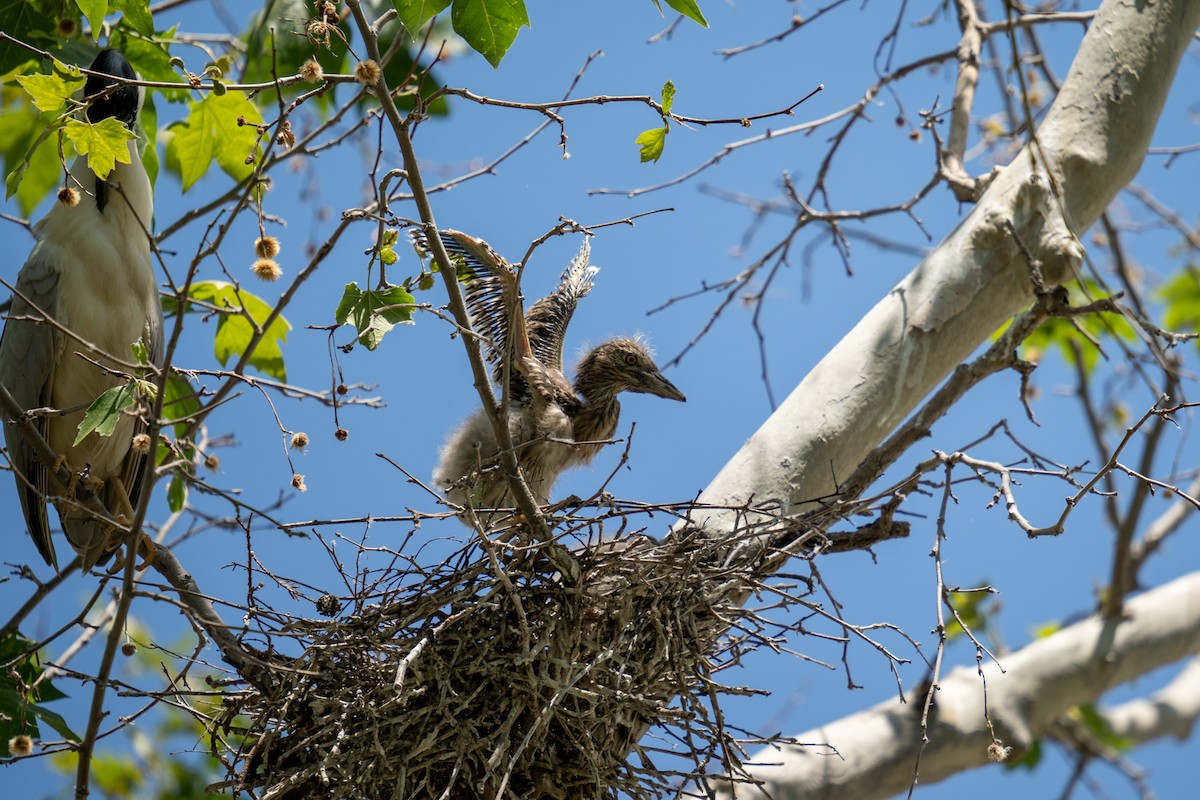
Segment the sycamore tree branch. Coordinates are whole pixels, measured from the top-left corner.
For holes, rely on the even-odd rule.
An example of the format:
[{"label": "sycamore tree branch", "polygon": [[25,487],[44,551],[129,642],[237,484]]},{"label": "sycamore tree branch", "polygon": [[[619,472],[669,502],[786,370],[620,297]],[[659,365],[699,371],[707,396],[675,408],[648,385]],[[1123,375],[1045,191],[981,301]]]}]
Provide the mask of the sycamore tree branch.
[{"label": "sycamore tree branch", "polygon": [[[1084,252],[1079,237],[1138,171],[1181,57],[1200,21],[1200,3],[1177,0],[1144,5],[1128,0],[1107,0],[1083,41],[1059,95],[1032,140],[989,186],[976,207],[916,269],[878,303],[806,377],[703,492],[699,502],[719,507],[743,507],[748,499],[778,501],[787,517],[813,510],[816,498],[839,495],[867,455],[978,346],[1034,299],[1036,289],[1057,285],[1075,278]],[[753,564],[768,554],[773,525],[764,524],[761,535],[746,540],[738,531],[765,521],[721,512],[704,511],[693,514],[688,527],[739,545],[737,558]],[[841,495],[841,503],[853,502],[854,496]]]},{"label": "sycamore tree branch", "polygon": [[1182,742],[1190,737],[1200,714],[1200,657],[1191,660],[1169,684],[1149,697],[1132,700],[1113,707],[1100,709],[1099,713],[1108,724],[1113,734],[1127,740],[1133,747],[1170,736]]},{"label": "sycamore tree branch", "polygon": [[[1096,614],[999,659],[1003,669],[991,662],[957,668],[938,686],[927,742],[922,744],[920,707],[926,687],[919,687],[904,704],[890,701],[794,737],[795,744],[756,752],[747,769],[753,778],[763,781],[761,790],[738,784],[735,796],[740,800],[841,797],[871,800],[903,793],[914,780],[925,785],[989,763],[989,757],[1009,756],[1008,747],[1022,751],[1050,733],[1057,720],[1072,707],[1097,701],[1111,688],[1200,652],[1200,572],[1195,572],[1129,601],[1124,619],[1112,620]],[[1187,736],[1200,711],[1200,669],[1194,660],[1180,677],[1150,699],[1131,702],[1100,713],[1140,742],[1168,735]],[[719,797],[729,797],[730,785],[716,786]],[[920,773],[913,776],[919,755]]]}]

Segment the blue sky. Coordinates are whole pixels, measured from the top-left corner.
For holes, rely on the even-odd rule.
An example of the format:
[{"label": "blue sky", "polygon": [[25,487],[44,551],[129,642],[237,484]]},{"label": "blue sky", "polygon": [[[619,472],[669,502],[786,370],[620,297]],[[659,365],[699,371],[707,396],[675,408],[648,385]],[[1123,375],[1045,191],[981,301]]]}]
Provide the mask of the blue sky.
[{"label": "blue sky", "polygon": [[[582,77],[574,96],[656,94],[668,78],[676,86],[675,112],[695,117],[737,117],[784,108],[822,83],[826,88],[789,117],[738,126],[673,126],[658,164],[639,165],[634,137],[660,120],[644,105],[614,103],[565,111],[570,159],[563,159],[556,130],[548,130],[489,175],[433,197],[438,224],[471,232],[514,260],[563,216],[591,225],[664,208],[674,209],[601,230],[592,243],[593,262],[603,269],[570,327],[568,354],[615,334],[643,333],[655,344],[660,364],[673,358],[704,328],[720,296],[707,294],[648,315],[666,301],[735,275],[787,232],[789,217],[771,215],[741,249],[751,214],[718,192],[776,199],[785,172],[805,191],[826,151],[832,127],[744,148],[681,186],[636,196],[591,194],[597,187],[626,190],[668,181],[708,159],[733,141],[827,115],[856,101],[876,78],[872,59],[891,24],[890,7],[843,8],[783,42],[728,60],[713,53],[787,29],[792,4],[705,2],[710,29],[682,22],[667,41],[646,42],[669,24],[645,0],[624,5],[531,2],[532,29],[523,30],[498,71],[476,56],[461,53],[438,70],[443,82],[491,97],[538,102],[559,98],[591,52],[604,50]],[[209,436],[236,435],[236,446],[216,450],[222,465],[205,479],[265,506],[283,497],[279,515],[288,520],[397,515],[436,504],[375,454],[382,453],[419,477],[429,476],[445,434],[478,404],[461,346],[445,323],[426,313],[413,326],[394,330],[375,353],[360,347],[337,359],[346,382],[370,384],[388,407],[340,411],[349,440],[336,442],[332,415],[315,404],[273,397],[274,410],[252,389],[209,419]],[[686,406],[643,395],[625,396],[620,436],[637,423],[629,464],[608,487],[614,495],[652,502],[684,501],[699,492],[770,412],[750,305],[735,301],[668,377],[689,397]],[[1088,612],[1107,576],[1111,536],[1100,524],[1100,503],[1085,504],[1064,536],[1029,542],[982,490],[965,487],[951,521],[945,566],[950,584],[993,583],[1001,592],[1000,630],[1010,648],[1022,646],[1036,625]],[[775,395],[781,399],[877,299],[917,264],[916,256],[853,239],[850,274],[824,234],[814,228],[766,293],[759,318]],[[894,96],[882,94],[834,164],[828,183],[835,208],[864,208],[906,200],[927,181],[935,159],[928,133],[910,139],[920,108],[947,107],[953,90],[953,70],[923,70],[898,87],[906,124]],[[283,242],[281,284],[260,284],[249,273],[256,228],[250,215],[238,222],[220,255],[231,272],[270,301],[302,264],[305,245],[322,241],[343,210],[366,203],[365,176],[378,130],[277,176],[265,209],[288,222],[268,229]],[[864,647],[850,648],[857,691],[846,691],[846,676],[787,656],[758,654],[728,681],[770,689],[771,696],[729,700],[725,708],[737,724],[795,734],[896,695],[887,665]],[[936,604],[931,559],[935,505],[917,506],[911,539],[818,562],[852,622],[894,621],[932,651]],[[1025,442],[1065,463],[1095,462],[1069,388],[1071,373],[1052,355],[1036,373],[1038,428],[1024,418],[1015,374],[996,375],[975,390],[897,468],[903,470],[930,451],[958,449],[1004,418]],[[290,382],[323,390],[331,385],[327,333],[304,326],[329,324],[345,282],[364,282],[374,226],[354,226],[286,314],[294,326],[285,349]],[[451,116],[425,121],[415,137],[427,184],[493,159],[540,123],[538,114],[453,102]],[[975,773],[917,791],[924,798],[1058,793],[1071,766],[1052,754],[1034,774]],[[245,539],[229,530],[209,530],[175,549],[208,593],[244,592],[244,575],[226,566],[245,557]],[[861,229],[915,248],[933,247],[966,212],[940,187],[915,210],[922,227],[902,216],[880,218]],[[279,573],[329,585],[332,574],[317,544],[262,529],[253,538],[255,553]],[[1191,155],[1164,169],[1162,158],[1148,157],[1138,180],[1193,220],[1198,166]],[[1194,52],[1186,58],[1154,143],[1175,146],[1194,142]],[[1191,784],[1181,744],[1163,743],[1136,752],[1161,797],[1179,796]],[[894,65],[956,47],[954,19],[916,27],[914,14],[901,25]],[[183,195],[175,178],[163,174],[157,186],[157,227],[226,190],[227,178],[216,173]],[[548,242],[530,263],[524,286],[529,299],[548,292],[580,242],[576,235]],[[1173,234],[1152,229],[1130,243],[1142,269],[1167,275],[1182,264]],[[1157,584],[1200,563],[1194,519],[1145,575]],[[17,501],[8,483],[0,490],[0,518],[14,520],[4,561],[41,564],[30,541],[16,533]],[[616,465],[619,451],[613,447],[590,468],[564,477],[555,495],[589,494]],[[212,369],[211,325],[190,323],[177,365]],[[305,430],[313,442],[295,463],[310,491],[295,494],[274,412],[289,430]],[[1064,76],[1083,28],[1040,31],[1057,75]],[[0,221],[0,247],[13,254],[0,271],[11,282],[32,242],[22,229]],[[218,16],[185,6],[155,18],[160,29],[181,21],[183,30],[221,30]],[[1029,485],[1026,514],[1042,521],[1058,515],[1064,490]],[[175,613],[136,603],[133,612],[169,643],[181,635]],[[204,228],[195,224],[167,242],[168,268],[181,271]],[[57,784],[37,761],[10,766],[5,774],[46,794]],[[1104,766],[1092,772],[1111,797],[1135,797],[1129,783]],[[976,117],[998,111],[995,81],[983,79]],[[790,646],[836,664],[839,651],[803,638]],[[84,595],[95,580],[76,578],[56,596],[64,607]],[[374,525],[367,543],[400,541],[408,526]],[[456,521],[422,528],[430,542],[464,535]],[[3,608],[22,602],[28,586],[12,580],[0,585]],[[85,690],[76,686],[62,712],[82,726]],[[51,631],[62,613],[45,610],[29,620],[31,635]],[[1196,446],[1186,433],[1170,433],[1183,469]],[[1142,206],[1123,194],[1115,211],[1121,218],[1145,219]],[[1016,452],[997,440],[972,453],[1004,461]],[[1136,416],[1152,402],[1151,393],[1134,385],[1127,401]],[[960,644],[950,648],[950,664],[970,663],[973,654]],[[908,688],[926,677],[918,660],[902,675]],[[416,272],[416,260],[404,251],[393,274]],[[195,72],[204,66],[197,50],[178,50]],[[1159,674],[1138,682],[1138,695],[1166,680]],[[395,147],[385,143],[384,167],[400,165]],[[223,278],[212,258],[201,269],[202,278]],[[336,528],[352,540],[363,536],[362,524]],[[992,165],[976,158],[966,168],[976,175]],[[662,534],[662,520],[646,520],[652,535]],[[438,289],[417,300],[444,303]],[[159,102],[160,123],[176,111]],[[338,345],[353,338],[344,329],[333,336]],[[161,498],[149,516],[166,516]]]}]

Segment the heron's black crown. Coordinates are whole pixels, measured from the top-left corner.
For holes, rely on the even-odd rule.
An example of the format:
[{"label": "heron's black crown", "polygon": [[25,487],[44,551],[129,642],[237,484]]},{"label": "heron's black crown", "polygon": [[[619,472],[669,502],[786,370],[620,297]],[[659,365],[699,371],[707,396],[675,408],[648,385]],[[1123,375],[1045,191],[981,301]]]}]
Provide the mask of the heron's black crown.
[{"label": "heron's black crown", "polygon": [[[123,84],[104,95],[93,100],[87,110],[87,117],[90,122],[95,123],[107,118],[114,117],[132,129],[137,119],[140,103],[139,87],[128,84]],[[91,70],[124,79],[135,80],[137,76],[133,69],[120,51],[113,49],[107,49],[100,52],[90,67]],[[94,75],[89,75],[85,85],[84,94],[85,99],[95,96],[118,82]]]}]

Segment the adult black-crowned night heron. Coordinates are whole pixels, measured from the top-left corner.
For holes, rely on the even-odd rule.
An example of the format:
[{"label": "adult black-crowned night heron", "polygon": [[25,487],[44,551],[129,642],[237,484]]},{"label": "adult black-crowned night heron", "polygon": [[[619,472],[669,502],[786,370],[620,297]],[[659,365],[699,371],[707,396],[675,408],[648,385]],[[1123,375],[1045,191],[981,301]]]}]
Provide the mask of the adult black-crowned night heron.
[{"label": "adult black-crowned night heron", "polygon": [[[38,241],[18,276],[11,308],[0,342],[0,382],[23,409],[55,409],[35,417],[34,426],[77,479],[87,481],[114,520],[124,515],[129,523],[141,489],[138,480],[145,455],[154,451],[153,443],[136,449],[131,445],[145,423],[124,412],[110,437],[91,433],[76,444],[77,429],[88,405],[105,391],[126,381],[97,364],[122,372],[133,359],[130,346],[141,340],[156,367],[163,362],[162,315],[151,259],[149,234],[153,213],[152,190],[134,139],[129,140],[129,163],[119,163],[104,180],[95,175],[82,155],[71,165],[68,185],[83,194],[77,205],[60,202],[33,228]],[[54,501],[66,538],[89,569],[109,554],[114,527],[74,502],[74,486],[61,486],[34,451],[17,420],[3,420],[9,459],[15,473],[18,493],[30,535],[46,562],[58,567],[46,511],[47,498]],[[134,130],[143,94],[137,87],[93,75],[87,78],[84,93],[90,123],[113,117]],[[137,78],[121,52],[106,49],[92,62],[92,71],[127,79]]]},{"label": "adult black-crowned night heron", "polygon": [[[662,375],[645,343],[640,338],[615,338],[588,351],[579,362],[573,384],[563,372],[563,347],[566,330],[578,302],[592,287],[598,268],[589,266],[589,246],[587,239],[562,276],[558,287],[523,316],[515,269],[484,242],[455,230],[441,231],[442,241],[458,265],[459,277],[465,281],[465,299],[474,329],[485,337],[487,358],[495,363],[493,378],[503,387],[507,378],[509,405],[509,428],[518,464],[536,501],[546,503],[556,479],[564,470],[590,462],[616,431],[620,410],[618,394],[624,391],[646,393],[684,402],[686,397]],[[512,506],[510,487],[499,465],[499,447],[487,409],[480,408],[449,436],[433,478],[452,503],[481,509]],[[430,250],[422,232],[413,233],[418,248]]]}]

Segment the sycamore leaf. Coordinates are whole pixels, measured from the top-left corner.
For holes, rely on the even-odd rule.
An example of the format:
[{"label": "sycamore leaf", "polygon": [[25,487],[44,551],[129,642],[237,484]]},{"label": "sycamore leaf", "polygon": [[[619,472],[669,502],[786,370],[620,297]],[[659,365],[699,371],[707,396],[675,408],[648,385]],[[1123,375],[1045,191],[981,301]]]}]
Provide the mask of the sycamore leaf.
[{"label": "sycamore leaf", "polygon": [[655,128],[644,131],[636,138],[635,143],[640,146],[640,159],[642,163],[653,161],[657,162],[663,153],[666,135],[670,129],[665,126],[660,128]]},{"label": "sycamore leaf", "polygon": [[957,617],[948,619],[946,623],[945,633],[947,641],[951,641],[966,634],[960,619],[966,628],[974,632],[980,631],[987,626],[989,617],[995,613],[994,604],[987,603],[991,598],[991,593],[980,591],[963,592],[953,591],[949,593],[948,601],[957,613]]},{"label": "sycamore leaf", "polygon": [[59,161],[57,143],[50,137],[62,127],[57,123],[47,125],[43,116],[24,102],[5,102],[0,112],[3,122],[0,126],[0,148],[8,174],[6,178],[6,199],[15,195],[23,214],[29,215],[40,201],[57,186],[62,176],[62,169]]},{"label": "sycamore leaf", "polygon": [[[170,128],[173,133],[167,149],[168,165],[178,168],[185,192],[205,175],[214,158],[224,172],[237,181],[245,180],[253,171],[253,165],[246,158],[256,157],[257,132],[254,126],[262,121],[261,113],[243,94],[235,92],[221,95],[210,93],[202,101],[189,103],[189,113],[186,119]],[[239,118],[245,121],[239,126]]]},{"label": "sycamore leaf", "polygon": [[116,163],[130,163],[130,156],[127,142],[136,136],[118,120],[111,117],[96,123],[91,123],[72,118],[67,120],[65,127],[66,134],[78,153],[87,156],[89,168],[101,179],[107,178],[114,168]]},{"label": "sycamore leaf", "polygon": [[199,396],[190,382],[183,374],[173,373],[169,376],[164,389],[163,416],[167,423],[174,423],[176,435],[182,435],[187,428],[188,420],[200,410]]},{"label": "sycamore leaf", "polygon": [[431,19],[450,5],[451,0],[393,0],[393,5],[396,10],[401,22],[412,38],[417,39],[421,28]]},{"label": "sycamore leaf", "polygon": [[125,411],[134,405],[137,399],[137,382],[127,382],[104,392],[91,403],[79,424],[73,446],[77,446],[92,432],[103,438],[112,436]]},{"label": "sycamore leaf", "polygon": [[141,396],[153,400],[157,394],[157,388],[154,383],[141,379],[135,379],[124,384],[105,391],[91,403],[77,429],[77,436],[72,446],[78,445],[87,435],[93,432],[102,437],[110,437],[114,432],[117,424],[126,410],[132,408]]},{"label": "sycamore leaf", "polygon": [[34,74],[35,75],[18,76],[17,81],[31,98],[35,106],[41,111],[51,113],[58,112],[75,93],[84,86],[85,81],[82,75],[74,76],[59,74],[52,75]]},{"label": "sycamore leaf", "polygon": [[[675,11],[687,17],[703,27],[708,27],[708,23],[695,0],[666,0],[667,4]],[[658,6],[658,0],[654,1]]]},{"label": "sycamore leaf", "polygon": [[167,493],[168,507],[173,514],[183,510],[185,506],[188,494],[187,483],[183,475],[176,470],[167,486]]},{"label": "sycamore leaf", "polygon": [[1156,292],[1156,296],[1164,305],[1164,324],[1170,330],[1181,333],[1193,333],[1200,332],[1200,271],[1193,266],[1182,270]]},{"label": "sycamore leaf", "polygon": [[81,740],[69,727],[60,715],[46,708],[43,703],[67,697],[51,681],[40,679],[44,670],[37,660],[36,654],[27,655],[34,644],[18,632],[13,632],[0,641],[0,663],[10,664],[11,668],[0,672],[0,757],[10,757],[9,742],[16,735],[27,734],[36,739],[42,738],[37,723],[39,719],[45,722],[65,739],[77,742]]},{"label": "sycamore leaf", "polygon": [[36,718],[45,723],[65,739],[76,742],[81,741],[80,737],[72,731],[65,719],[59,714],[38,703],[32,703],[27,706],[27,710],[33,714]]},{"label": "sycamore leaf", "polygon": [[84,15],[88,20],[90,28],[94,36],[102,30],[105,16],[108,14],[109,6],[108,0],[76,0],[76,4]]},{"label": "sycamore leaf", "polygon": [[[1021,345],[1021,357],[1033,363],[1039,362],[1047,350],[1058,348],[1067,364],[1079,363],[1085,372],[1089,374],[1099,361],[1101,354],[1095,343],[1104,344],[1105,339],[1119,339],[1131,341],[1137,338],[1132,326],[1123,316],[1108,311],[1072,318],[1052,317],[1044,321]],[[1065,284],[1069,294],[1069,301],[1072,306],[1080,306],[1106,294],[1102,287],[1090,279]]]},{"label": "sycamore leaf", "polygon": [[664,85],[662,91],[662,106],[664,116],[670,114],[676,91],[672,80],[667,80]]},{"label": "sycamore leaf", "polygon": [[1107,718],[1100,714],[1093,704],[1084,704],[1075,707],[1068,711],[1068,717],[1081,723],[1086,730],[1098,741],[1118,752],[1128,751],[1133,746],[1133,740],[1119,735],[1113,729]]},{"label": "sycamore leaf", "polygon": [[1008,771],[1022,770],[1030,771],[1036,768],[1040,762],[1042,757],[1041,740],[1034,740],[1027,748],[1022,756],[1016,759],[1009,759],[1003,762],[1003,768]]},{"label": "sycamore leaf", "polygon": [[376,349],[386,334],[397,324],[413,324],[411,319],[414,299],[402,286],[391,286],[382,290],[360,290],[354,282],[346,285],[344,293],[335,313],[336,321],[340,324],[352,324],[358,333],[358,340],[369,350]]},{"label": "sycamore leaf", "polygon": [[[224,281],[202,281],[193,284],[189,295],[192,299],[218,309],[216,334],[214,338],[214,354],[223,367],[234,357],[240,359],[250,346],[256,326],[262,326],[272,311],[271,305],[255,295]],[[267,328],[248,359],[248,364],[268,376],[286,382],[286,371],[281,346],[292,326],[281,314]]]},{"label": "sycamore leaf", "polygon": [[143,0],[112,0],[111,6],[113,10],[120,11],[125,22],[129,24],[133,29],[144,36],[152,38],[155,34],[152,16],[148,3]]},{"label": "sycamore leaf", "polygon": [[454,0],[451,11],[452,27],[471,47],[485,57],[493,67],[497,67],[516,37],[520,28],[530,24],[524,0]]},{"label": "sycamore leaf", "polygon": [[[28,0],[0,0],[0,29],[9,35],[0,44],[0,75],[6,75],[18,67],[34,60],[36,56],[23,46],[20,42],[33,42],[42,39],[52,40],[57,29],[60,13],[60,6],[65,4],[32,2]],[[74,17],[72,10],[66,10],[65,17]]]},{"label": "sycamore leaf", "polygon": [[[181,457],[190,460],[194,455],[194,448],[191,444],[177,439],[186,433],[190,420],[201,408],[198,394],[187,377],[179,373],[171,373],[165,385],[162,413],[166,424],[173,426],[176,439],[174,449],[160,441],[157,450],[157,463],[162,464],[171,458]],[[167,485],[167,497],[170,510],[175,513],[183,509],[187,499],[188,487],[185,472],[189,466],[175,466],[171,479]]]}]

